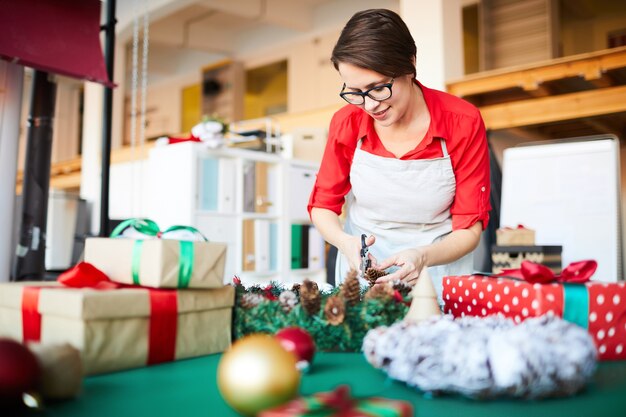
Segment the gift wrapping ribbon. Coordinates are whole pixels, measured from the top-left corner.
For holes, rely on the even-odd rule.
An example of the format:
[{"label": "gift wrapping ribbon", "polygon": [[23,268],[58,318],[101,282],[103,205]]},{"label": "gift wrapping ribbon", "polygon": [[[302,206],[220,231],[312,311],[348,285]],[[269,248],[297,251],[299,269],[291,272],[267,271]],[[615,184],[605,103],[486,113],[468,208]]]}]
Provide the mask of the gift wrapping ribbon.
[{"label": "gift wrapping ribbon", "polygon": [[[175,225],[170,227],[164,231],[161,231],[157,223],[149,219],[134,218],[123,221],[115,228],[111,234],[112,238],[120,236],[123,231],[130,227],[145,235],[160,238],[167,233],[180,230],[185,230],[197,234],[207,241],[206,237],[195,228],[190,226]],[[177,288],[187,288],[190,283],[192,275],[194,262],[194,245],[192,241],[179,240],[180,247],[178,281]],[[134,285],[140,285],[140,269],[143,240],[135,240],[132,253],[132,260],[131,271]]]},{"label": "gift wrapping ribbon", "polygon": [[563,314],[563,319],[588,329],[589,300],[588,291],[584,283],[589,282],[597,268],[597,262],[594,260],[587,260],[570,263],[560,274],[556,274],[550,269],[544,265],[524,260],[519,269],[505,269],[495,276],[506,278],[511,278],[520,279],[530,283],[548,284],[557,282],[563,284],[564,299]]},{"label": "gift wrapping ribbon", "polygon": [[[149,292],[150,306],[148,346],[148,354],[146,363],[150,365],[174,360],[176,349],[177,323],[178,314],[177,305],[177,294],[175,290],[156,289],[141,287]],[[122,288],[138,288],[134,286],[125,285],[113,282],[102,272],[89,263],[82,262],[60,275],[57,281],[66,287],[77,288],[90,288],[102,290],[112,290]],[[39,311],[39,298],[41,289],[56,289],[64,287],[46,287],[28,286],[23,288],[22,299],[22,330],[24,342],[41,342],[41,327],[42,317]]]},{"label": "gift wrapping ribbon", "polygon": [[322,393],[307,397],[301,398],[305,409],[299,414],[294,414],[294,416],[306,416],[314,414],[317,417],[331,417],[337,415],[353,415],[348,412],[359,412],[366,415],[385,417],[397,417],[399,414],[398,408],[384,402],[378,402],[365,399],[355,399],[350,396],[350,390],[348,386],[343,385],[338,387],[333,391],[326,393]]}]

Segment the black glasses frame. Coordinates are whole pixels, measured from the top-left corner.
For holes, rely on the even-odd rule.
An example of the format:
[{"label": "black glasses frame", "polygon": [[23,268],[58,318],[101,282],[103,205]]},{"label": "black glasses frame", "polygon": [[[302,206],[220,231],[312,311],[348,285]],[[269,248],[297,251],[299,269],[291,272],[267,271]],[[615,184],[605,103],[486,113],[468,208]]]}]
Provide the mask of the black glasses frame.
[{"label": "black glasses frame", "polygon": [[[344,82],[341,92],[339,93],[340,97],[350,104],[361,105],[365,103],[365,98],[366,96],[375,101],[380,102],[388,99],[392,97],[393,93],[392,87],[395,80],[393,77],[389,83],[381,84],[375,86],[363,92],[344,92],[346,85]],[[378,99],[371,96],[370,93],[371,91],[383,88],[383,87],[387,87],[390,93],[389,97],[382,99]],[[362,103],[354,103],[348,100],[348,96],[358,96],[362,97]]]}]

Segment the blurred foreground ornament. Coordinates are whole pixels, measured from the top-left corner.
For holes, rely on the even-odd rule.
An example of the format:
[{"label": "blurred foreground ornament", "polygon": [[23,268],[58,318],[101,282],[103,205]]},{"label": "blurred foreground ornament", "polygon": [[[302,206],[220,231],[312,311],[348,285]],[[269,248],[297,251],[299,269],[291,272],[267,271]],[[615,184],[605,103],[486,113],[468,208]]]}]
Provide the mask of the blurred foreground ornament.
[{"label": "blurred foreground ornament", "polygon": [[24,345],[11,339],[1,338],[0,341],[0,409],[7,407],[14,407],[22,401],[22,396],[27,393],[32,392],[37,388],[41,374],[41,369],[34,354]]},{"label": "blurred foreground ornament", "polygon": [[437,299],[437,295],[430,276],[426,267],[425,267],[419,275],[416,283],[411,292],[412,300],[410,308],[405,317],[405,321],[413,323],[419,322],[434,316],[441,316],[441,311]]},{"label": "blurred foreground ornament", "polygon": [[312,362],[316,348],[315,343],[311,335],[305,330],[299,327],[286,327],[276,333],[275,337],[280,343],[284,349],[295,354],[298,360],[297,367],[300,371],[308,368]]},{"label": "blurred foreground ornament", "polygon": [[235,342],[229,350],[224,353],[220,361],[217,372],[217,384],[224,401],[239,413],[249,416],[255,415],[261,411],[284,403],[292,399],[297,395],[300,382],[300,374],[296,367],[297,360],[295,355],[287,351],[276,338],[268,335],[255,334],[243,338]]}]

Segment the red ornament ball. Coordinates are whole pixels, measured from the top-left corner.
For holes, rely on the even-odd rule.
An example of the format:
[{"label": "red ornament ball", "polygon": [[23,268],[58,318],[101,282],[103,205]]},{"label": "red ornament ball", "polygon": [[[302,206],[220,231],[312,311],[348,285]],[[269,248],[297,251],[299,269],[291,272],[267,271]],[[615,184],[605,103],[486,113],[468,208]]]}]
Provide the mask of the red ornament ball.
[{"label": "red ornament ball", "polygon": [[295,354],[299,362],[302,361],[311,364],[316,348],[315,343],[311,335],[305,330],[299,327],[286,327],[277,332],[275,336],[286,350]]},{"label": "red ornament ball", "polygon": [[41,369],[37,360],[33,353],[24,345],[13,340],[4,338],[0,338],[0,402],[10,402],[19,401],[23,393],[34,390],[38,384],[41,374]]}]

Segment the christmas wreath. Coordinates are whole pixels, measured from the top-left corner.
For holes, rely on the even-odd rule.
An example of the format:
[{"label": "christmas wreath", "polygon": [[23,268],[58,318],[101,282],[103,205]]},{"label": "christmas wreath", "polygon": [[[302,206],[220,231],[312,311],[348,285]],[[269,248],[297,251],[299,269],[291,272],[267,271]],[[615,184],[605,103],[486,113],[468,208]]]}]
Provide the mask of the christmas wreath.
[{"label": "christmas wreath", "polygon": [[285,327],[296,326],[308,331],[314,339],[318,350],[323,351],[357,352],[361,350],[363,339],[369,330],[381,326],[388,326],[400,320],[406,315],[410,302],[409,293],[411,288],[401,283],[373,286],[375,279],[386,273],[371,269],[365,274],[370,287],[361,287],[355,271],[350,272],[342,285],[329,291],[321,291],[315,282],[306,280],[301,284],[295,284],[289,289],[282,284],[273,282],[266,286],[255,285],[246,288],[236,276],[233,281],[236,291],[234,315],[234,338],[238,339],[253,333],[265,333],[274,334]]}]

